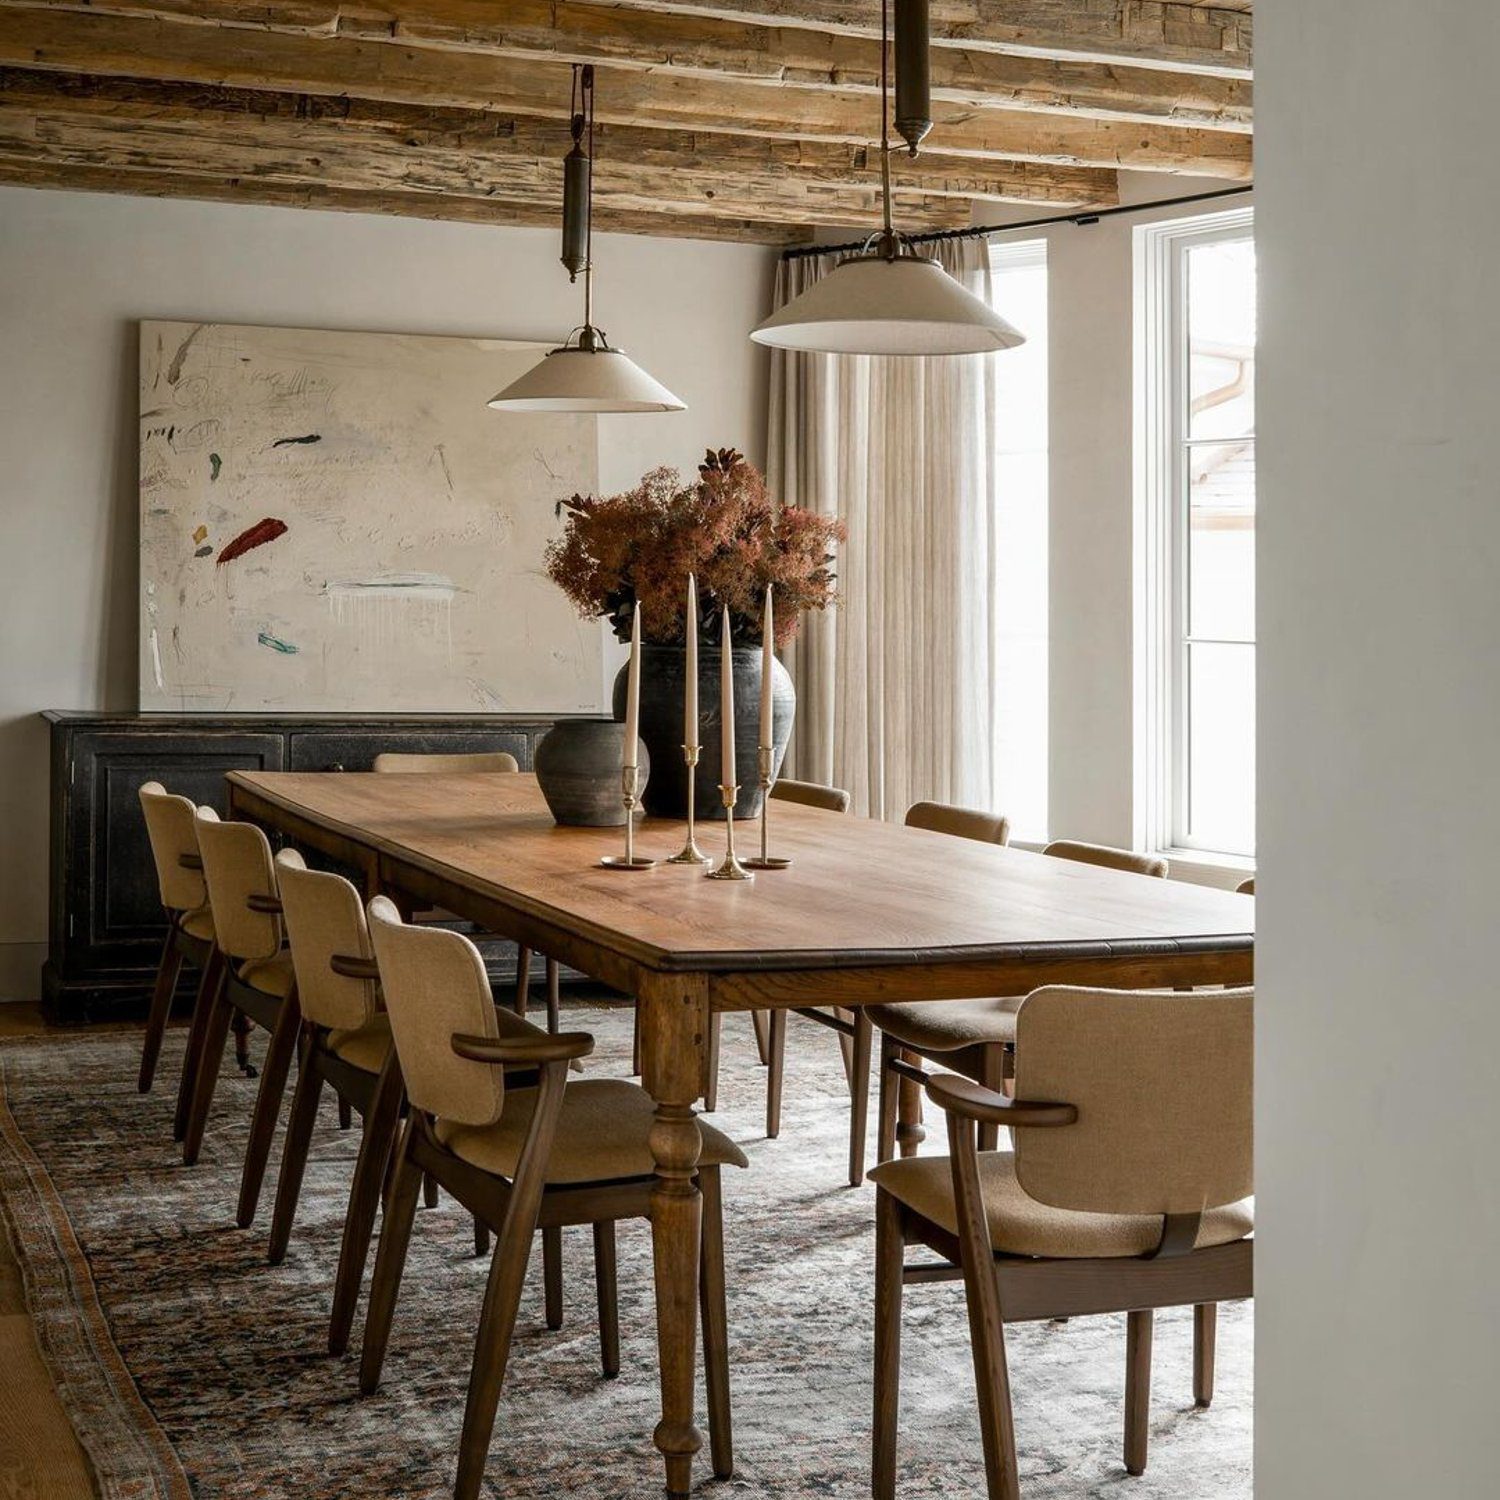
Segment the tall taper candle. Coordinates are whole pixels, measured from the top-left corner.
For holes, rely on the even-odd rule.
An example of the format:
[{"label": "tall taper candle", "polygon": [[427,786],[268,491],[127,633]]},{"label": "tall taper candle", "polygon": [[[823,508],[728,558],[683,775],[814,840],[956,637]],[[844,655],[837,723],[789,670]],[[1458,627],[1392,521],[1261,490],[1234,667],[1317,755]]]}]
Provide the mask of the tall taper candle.
[{"label": "tall taper candle", "polygon": [[762,673],[760,692],[760,709],[759,748],[768,749],[773,746],[773,712],[772,703],[774,632],[772,589],[768,583],[766,590],[763,623]]},{"label": "tall taper candle", "polygon": [[628,770],[638,768],[638,741],[640,678],[640,606],[637,601],[634,609],[627,682],[627,692],[622,753],[622,768]]},{"label": "tall taper candle", "polygon": [[728,608],[726,604],[722,613],[721,656],[721,786],[732,787],[736,785],[732,643]]},{"label": "tall taper candle", "polygon": [[695,575],[688,574],[687,598],[684,725],[684,747],[690,749],[699,748],[698,677],[698,636],[697,632],[698,604]]}]

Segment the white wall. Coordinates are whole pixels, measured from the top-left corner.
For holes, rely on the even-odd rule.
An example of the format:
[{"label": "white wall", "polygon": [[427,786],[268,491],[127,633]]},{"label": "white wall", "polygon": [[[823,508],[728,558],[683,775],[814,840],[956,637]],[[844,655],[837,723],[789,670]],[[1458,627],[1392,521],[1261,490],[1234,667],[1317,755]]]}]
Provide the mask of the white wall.
[{"label": "white wall", "polygon": [[1492,118],[1500,9],[1470,0],[1258,0],[1256,93],[1261,305],[1259,410],[1260,870],[1258,977],[1257,1493],[1264,1500],[1493,1496],[1500,1359],[1500,995],[1494,937],[1500,875],[1500,447],[1500,284],[1495,273],[1500,221]]},{"label": "white wall", "polygon": [[[285,326],[551,339],[580,319],[581,297],[557,262],[557,233],[286,209],[0,188],[0,642],[0,997],[34,995],[46,940],[47,737],[36,712],[49,708],[135,708],[136,472],[136,321],[142,318],[219,320]],[[598,318],[613,339],[689,403],[685,414],[601,418],[601,485],[622,488],[656,463],[696,464],[706,446],[732,444],[760,460],[765,428],[765,356],[746,336],[768,305],[773,256],[760,248],[604,235],[596,243]]]}]

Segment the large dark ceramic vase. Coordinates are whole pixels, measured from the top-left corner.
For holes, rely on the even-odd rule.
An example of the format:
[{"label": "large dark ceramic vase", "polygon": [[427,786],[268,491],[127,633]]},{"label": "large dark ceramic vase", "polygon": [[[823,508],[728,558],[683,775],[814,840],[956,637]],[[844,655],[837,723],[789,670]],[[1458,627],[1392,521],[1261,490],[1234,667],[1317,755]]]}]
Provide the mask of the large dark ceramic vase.
[{"label": "large dark ceramic vase", "polygon": [[[566,826],[624,826],[621,773],[623,725],[613,720],[581,718],[558,720],[540,742],[534,756],[534,769],[539,785],[556,822]],[[650,786],[651,760],[648,746],[643,744],[640,759],[640,786]]]},{"label": "large dark ceramic vase", "polygon": [[[646,812],[659,816],[685,818],[687,771],[683,755],[684,730],[685,648],[677,646],[642,645],[639,736],[651,755],[653,775],[644,797]],[[733,650],[736,768],[740,790],[735,807],[736,819],[758,815],[762,799],[758,783],[759,708],[762,668],[762,651],[758,647]],[[719,790],[721,757],[720,650],[699,644],[699,734],[701,753],[696,772],[696,818],[723,820],[725,812]],[[794,720],[796,697],[791,677],[779,661],[773,661],[773,775],[779,774]],[[616,717],[623,720],[628,669],[622,668],[614,683],[613,704]]]}]

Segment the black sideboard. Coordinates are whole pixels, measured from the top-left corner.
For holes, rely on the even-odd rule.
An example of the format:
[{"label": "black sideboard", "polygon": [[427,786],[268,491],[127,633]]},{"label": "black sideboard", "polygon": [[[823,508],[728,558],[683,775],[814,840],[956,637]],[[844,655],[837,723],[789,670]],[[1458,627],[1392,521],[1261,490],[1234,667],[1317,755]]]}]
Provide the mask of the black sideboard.
[{"label": "black sideboard", "polygon": [[[411,715],[111,714],[51,711],[44,714],[51,731],[49,954],[42,974],[43,1007],[53,1021],[80,1023],[140,1010],[145,1004],[165,931],[152,859],[136,792],[149,779],[225,813],[224,773],[233,770],[368,770],[380,751],[431,752],[508,751],[528,770],[536,745],[553,720],[490,715]],[[494,973],[514,975],[514,949],[503,944],[485,954]]]}]

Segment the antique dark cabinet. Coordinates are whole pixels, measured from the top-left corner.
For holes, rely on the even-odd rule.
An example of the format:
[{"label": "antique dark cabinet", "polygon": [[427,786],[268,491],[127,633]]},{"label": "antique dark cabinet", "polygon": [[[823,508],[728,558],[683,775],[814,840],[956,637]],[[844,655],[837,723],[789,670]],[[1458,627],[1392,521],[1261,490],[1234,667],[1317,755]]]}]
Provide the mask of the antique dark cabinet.
[{"label": "antique dark cabinet", "polygon": [[[137,796],[139,785],[152,779],[225,813],[224,773],[233,769],[367,770],[381,751],[435,752],[508,751],[528,770],[535,747],[552,720],[491,716],[322,716],[103,714],[52,711],[44,715],[51,727],[49,954],[43,973],[43,1003],[51,1019],[82,1022],[142,1008],[154,972],[164,931],[155,876]],[[514,972],[514,952],[499,947],[490,956],[494,970]]]}]

